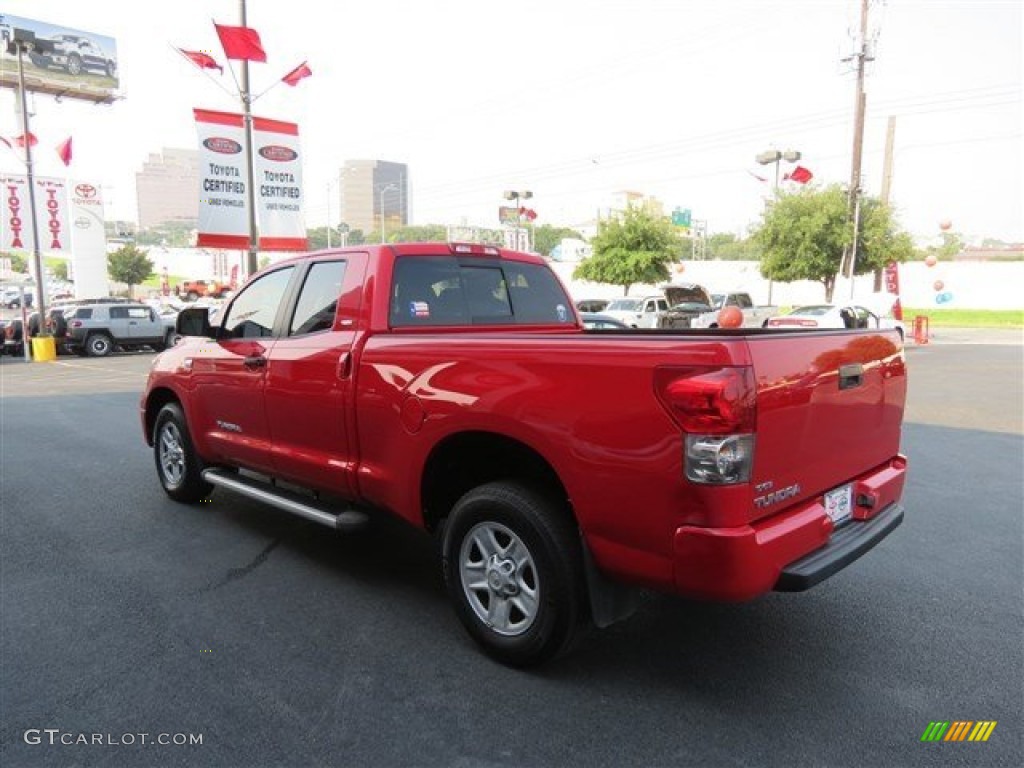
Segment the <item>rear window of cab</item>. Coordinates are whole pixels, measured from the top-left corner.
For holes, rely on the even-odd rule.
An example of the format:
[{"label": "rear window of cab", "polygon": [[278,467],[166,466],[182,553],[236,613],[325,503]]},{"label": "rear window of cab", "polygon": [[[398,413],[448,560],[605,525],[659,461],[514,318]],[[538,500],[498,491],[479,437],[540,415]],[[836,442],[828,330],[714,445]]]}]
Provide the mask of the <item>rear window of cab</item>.
[{"label": "rear window of cab", "polygon": [[575,314],[562,286],[546,266],[510,260],[447,256],[428,257],[409,256],[396,259],[391,294],[390,323],[392,327],[439,326],[464,326],[498,324],[538,324],[571,325],[575,323]]}]

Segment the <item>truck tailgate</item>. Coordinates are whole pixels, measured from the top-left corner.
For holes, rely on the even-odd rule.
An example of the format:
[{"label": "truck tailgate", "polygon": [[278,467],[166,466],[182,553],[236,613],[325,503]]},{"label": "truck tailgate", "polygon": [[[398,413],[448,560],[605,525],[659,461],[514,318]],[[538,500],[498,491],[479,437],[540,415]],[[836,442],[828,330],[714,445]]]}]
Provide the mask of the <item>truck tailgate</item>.
[{"label": "truck tailgate", "polygon": [[754,495],[753,520],[767,516],[788,505],[823,494],[892,459],[898,453],[907,380],[904,353],[897,331],[865,332],[837,331],[754,336],[747,339],[757,382],[757,439],[751,485]]}]

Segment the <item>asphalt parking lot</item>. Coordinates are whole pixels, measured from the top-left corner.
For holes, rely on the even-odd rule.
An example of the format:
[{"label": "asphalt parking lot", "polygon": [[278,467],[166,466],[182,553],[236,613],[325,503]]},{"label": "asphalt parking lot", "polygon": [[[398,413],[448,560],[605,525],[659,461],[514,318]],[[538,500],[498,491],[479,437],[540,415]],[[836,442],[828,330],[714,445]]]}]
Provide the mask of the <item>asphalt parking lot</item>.
[{"label": "asphalt parking lot", "polygon": [[[905,497],[906,523],[862,560],[806,594],[776,594],[744,605],[713,605],[653,595],[631,619],[585,637],[572,655],[536,672],[507,670],[477,653],[447,605],[431,540],[395,521],[379,520],[364,533],[343,537],[223,491],[196,508],[174,504],[161,492],[138,424],[137,405],[151,353],[29,364],[3,357],[0,367],[0,721],[0,763],[6,766],[439,766],[850,766],[1019,765],[1024,763],[1024,525],[1024,359],[1020,333],[943,332],[927,346],[909,348],[910,392],[903,438],[912,469]],[[934,721],[997,721],[986,743],[922,743],[922,732]]]}]

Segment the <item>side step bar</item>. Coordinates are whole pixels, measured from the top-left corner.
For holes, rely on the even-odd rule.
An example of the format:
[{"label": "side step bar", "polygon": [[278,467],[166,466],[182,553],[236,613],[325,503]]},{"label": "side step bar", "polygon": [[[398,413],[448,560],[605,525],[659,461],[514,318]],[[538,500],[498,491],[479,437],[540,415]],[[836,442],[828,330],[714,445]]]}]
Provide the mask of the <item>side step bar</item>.
[{"label": "side step bar", "polygon": [[325,505],[320,505],[314,500],[297,493],[268,484],[242,475],[211,468],[203,471],[202,476],[204,480],[218,487],[222,487],[279,509],[320,524],[344,532],[352,532],[365,528],[369,519],[365,512],[353,509],[346,509],[340,512],[333,512]]}]

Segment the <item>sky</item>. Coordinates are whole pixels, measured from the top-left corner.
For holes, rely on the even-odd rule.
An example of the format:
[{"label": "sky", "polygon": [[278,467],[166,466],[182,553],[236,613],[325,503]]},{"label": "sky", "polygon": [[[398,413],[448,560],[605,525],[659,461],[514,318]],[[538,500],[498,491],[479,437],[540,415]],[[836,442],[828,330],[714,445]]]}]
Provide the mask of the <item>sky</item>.
[{"label": "sky", "polygon": [[[269,62],[251,64],[253,91],[259,93],[306,59],[314,74],[293,88],[277,84],[256,102],[253,113],[300,124],[308,226],[322,225],[330,209],[337,218],[337,173],[346,159],[373,158],[409,164],[413,223],[496,225],[504,189],[531,190],[539,224],[582,226],[624,189],[658,197],[667,209],[687,208],[713,232],[745,233],[758,222],[770,185],[754,177],[774,175],[753,160],[764,149],[799,150],[816,183],[849,183],[851,165],[855,82],[851,66],[841,61],[855,50],[859,0],[521,0],[513,4],[467,0],[338,0],[247,0],[248,25],[260,33]],[[892,199],[900,224],[923,245],[938,239],[942,221],[967,238],[1024,242],[1024,101],[1024,4],[1019,0],[875,0],[870,7],[874,60],[869,66],[862,183],[868,195],[880,193],[887,120],[896,117]],[[172,4],[130,0],[0,0],[0,12],[115,37],[123,98],[106,107],[36,95],[32,129],[39,138],[36,173],[62,175],[64,170],[51,146],[74,135],[73,177],[103,184],[109,218],[135,219],[135,176],[149,155],[166,147],[196,148],[193,107],[238,111],[237,89],[231,75],[205,74],[180,56],[174,47],[206,51],[226,64],[211,22],[240,24],[240,0],[178,0]],[[21,134],[12,91],[0,90],[0,136]],[[19,160],[0,145],[0,171],[18,172]]]}]

